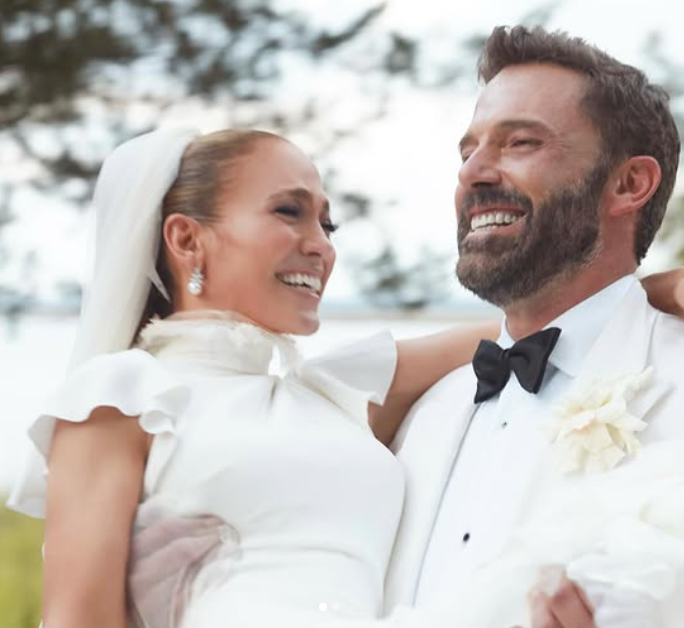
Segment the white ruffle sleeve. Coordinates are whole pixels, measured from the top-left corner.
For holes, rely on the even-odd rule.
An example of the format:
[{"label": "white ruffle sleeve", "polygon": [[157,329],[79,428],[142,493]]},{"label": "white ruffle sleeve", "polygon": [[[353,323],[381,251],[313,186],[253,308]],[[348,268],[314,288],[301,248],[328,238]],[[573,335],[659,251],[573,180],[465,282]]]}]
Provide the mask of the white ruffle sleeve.
[{"label": "white ruffle sleeve", "polygon": [[145,472],[145,492],[149,493],[153,488],[175,448],[176,436],[176,419],[186,406],[189,396],[189,388],[177,381],[147,352],[135,348],[123,352],[101,355],[86,362],[73,371],[64,384],[48,397],[43,411],[30,425],[28,434],[35,447],[31,452],[23,470],[14,485],[7,506],[32,517],[45,517],[47,462],[56,420],[60,419],[77,423],[86,421],[97,407],[114,407],[126,416],[139,417],[139,424],[144,431],[156,436]]},{"label": "white ruffle sleeve", "polygon": [[314,358],[301,362],[296,370],[298,377],[307,385],[331,401],[364,425],[368,425],[368,402],[383,405],[393,381],[397,363],[397,349],[396,342],[390,333],[385,331]]}]

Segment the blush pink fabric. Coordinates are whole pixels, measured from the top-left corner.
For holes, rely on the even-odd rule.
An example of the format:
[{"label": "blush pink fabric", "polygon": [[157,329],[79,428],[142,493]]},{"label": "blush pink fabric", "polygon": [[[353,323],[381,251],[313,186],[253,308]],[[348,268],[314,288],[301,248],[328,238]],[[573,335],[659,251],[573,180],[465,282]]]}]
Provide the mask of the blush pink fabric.
[{"label": "blush pink fabric", "polygon": [[133,530],[128,572],[128,590],[131,618],[136,628],[179,628],[197,574],[203,566],[215,558],[219,552],[224,556],[238,553],[239,545],[237,532],[216,516],[186,517],[171,516],[156,508],[147,508],[143,505],[139,510]]}]

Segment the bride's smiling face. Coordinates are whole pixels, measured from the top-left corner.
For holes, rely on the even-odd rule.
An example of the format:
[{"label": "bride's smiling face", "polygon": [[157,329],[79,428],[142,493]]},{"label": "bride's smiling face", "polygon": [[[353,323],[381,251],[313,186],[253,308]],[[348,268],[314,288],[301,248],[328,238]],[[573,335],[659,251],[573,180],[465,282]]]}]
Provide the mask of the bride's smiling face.
[{"label": "bride's smiling face", "polygon": [[282,139],[259,139],[249,152],[232,163],[223,191],[216,200],[215,217],[211,224],[200,226],[196,260],[204,275],[203,290],[197,298],[184,294],[185,309],[207,308],[233,311],[274,332],[306,335],[315,332],[319,327],[318,307],[335,261],[335,251],[330,239],[335,227],[331,221],[330,209],[318,172],[312,162],[294,145]]}]

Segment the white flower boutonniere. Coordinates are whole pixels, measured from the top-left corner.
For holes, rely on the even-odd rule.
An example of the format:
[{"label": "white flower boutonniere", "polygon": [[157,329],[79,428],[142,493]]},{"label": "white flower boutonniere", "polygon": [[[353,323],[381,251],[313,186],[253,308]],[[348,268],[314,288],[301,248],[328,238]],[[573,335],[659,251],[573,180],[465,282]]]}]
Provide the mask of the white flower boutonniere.
[{"label": "white flower boutonniere", "polygon": [[560,467],[563,472],[582,470],[590,472],[605,471],[613,468],[627,455],[635,452],[642,446],[635,434],[644,430],[648,424],[630,412],[629,405],[638,393],[649,385],[652,379],[653,369],[649,367],[641,373],[623,376],[615,379],[593,382],[583,390],[566,394],[553,409],[555,421],[551,428],[551,439],[555,445]]}]

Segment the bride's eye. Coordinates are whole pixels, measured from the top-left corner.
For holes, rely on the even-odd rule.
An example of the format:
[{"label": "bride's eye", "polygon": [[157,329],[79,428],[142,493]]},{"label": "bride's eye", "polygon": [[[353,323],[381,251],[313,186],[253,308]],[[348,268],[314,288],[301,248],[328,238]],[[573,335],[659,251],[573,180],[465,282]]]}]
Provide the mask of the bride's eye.
[{"label": "bride's eye", "polygon": [[329,220],[327,221],[322,221],[321,224],[322,227],[327,234],[330,235],[336,232],[339,228],[340,224]]},{"label": "bride's eye", "polygon": [[301,211],[299,207],[292,205],[283,205],[275,208],[275,213],[289,217],[294,218],[298,217]]}]

